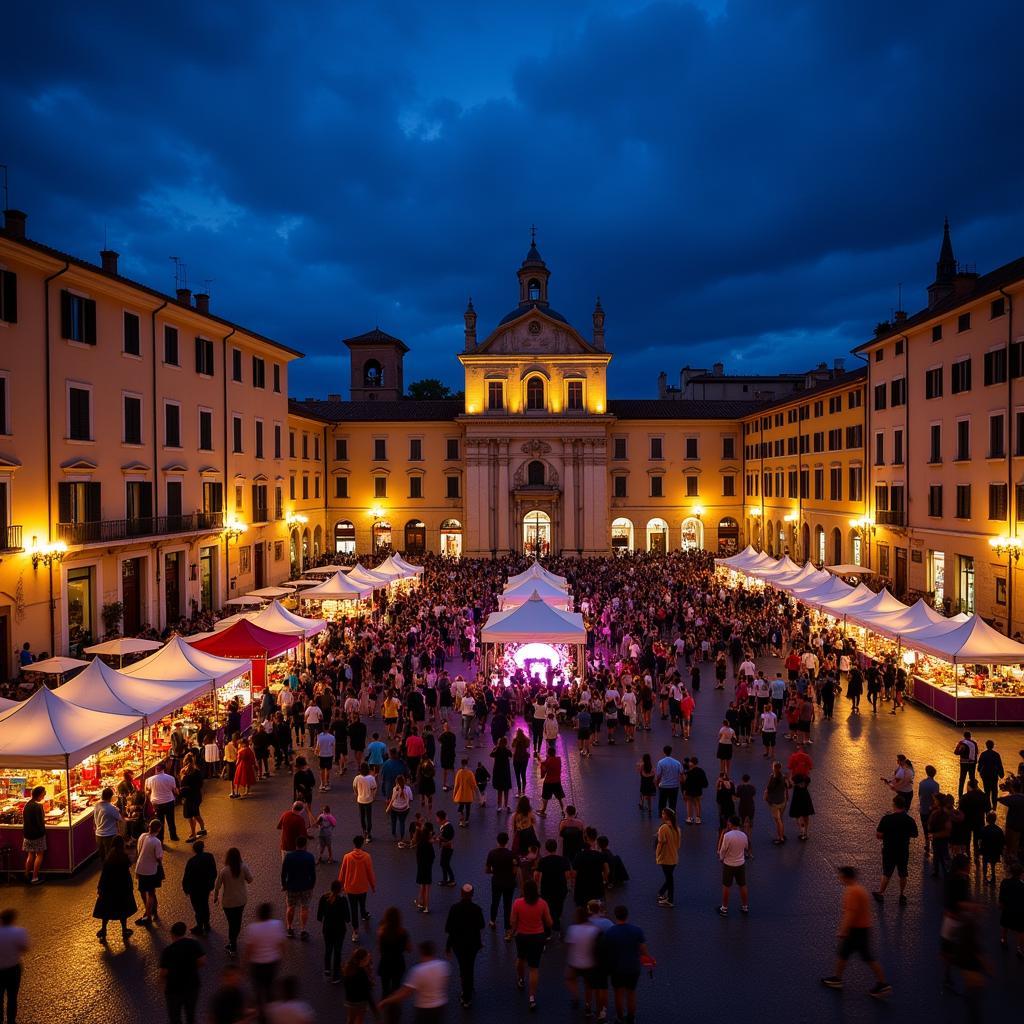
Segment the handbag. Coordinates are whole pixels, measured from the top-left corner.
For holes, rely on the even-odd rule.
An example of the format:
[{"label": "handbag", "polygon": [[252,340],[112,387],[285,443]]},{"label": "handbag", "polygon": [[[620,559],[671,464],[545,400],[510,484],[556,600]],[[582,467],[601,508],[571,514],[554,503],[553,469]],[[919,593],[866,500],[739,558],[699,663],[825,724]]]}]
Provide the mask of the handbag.
[{"label": "handbag", "polygon": [[166,877],[162,861],[158,861],[156,875],[155,875],[157,883],[162,883]]}]

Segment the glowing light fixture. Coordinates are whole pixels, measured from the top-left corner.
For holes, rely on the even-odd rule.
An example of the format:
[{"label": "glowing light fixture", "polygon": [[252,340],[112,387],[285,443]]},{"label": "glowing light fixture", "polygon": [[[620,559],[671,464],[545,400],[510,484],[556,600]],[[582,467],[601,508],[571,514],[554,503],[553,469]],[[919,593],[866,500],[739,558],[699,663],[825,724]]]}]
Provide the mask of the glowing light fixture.
[{"label": "glowing light fixture", "polygon": [[1001,535],[989,539],[989,543],[996,553],[1000,555],[1006,554],[1016,562],[1020,558],[1024,545],[1019,538]]},{"label": "glowing light fixture", "polygon": [[230,519],[226,524],[223,532],[229,541],[233,539],[237,540],[248,528],[247,524],[241,521],[234,519]]},{"label": "glowing light fixture", "polygon": [[55,563],[61,562],[67,550],[67,545],[62,541],[40,545],[37,537],[33,537],[32,544],[28,552],[32,561],[33,569],[37,569],[40,563],[48,567]]}]

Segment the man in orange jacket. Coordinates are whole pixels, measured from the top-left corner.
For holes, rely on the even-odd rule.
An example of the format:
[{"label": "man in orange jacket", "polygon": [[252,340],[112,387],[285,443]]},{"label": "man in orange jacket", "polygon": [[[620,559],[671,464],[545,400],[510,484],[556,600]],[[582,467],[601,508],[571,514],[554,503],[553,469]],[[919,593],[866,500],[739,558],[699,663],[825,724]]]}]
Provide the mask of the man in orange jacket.
[{"label": "man in orange jacket", "polygon": [[352,938],[353,942],[358,942],[360,922],[370,920],[366,908],[366,899],[368,891],[376,892],[376,882],[372,859],[368,853],[363,850],[364,840],[363,835],[357,835],[352,839],[353,849],[342,858],[338,877],[349,903],[353,931]]}]

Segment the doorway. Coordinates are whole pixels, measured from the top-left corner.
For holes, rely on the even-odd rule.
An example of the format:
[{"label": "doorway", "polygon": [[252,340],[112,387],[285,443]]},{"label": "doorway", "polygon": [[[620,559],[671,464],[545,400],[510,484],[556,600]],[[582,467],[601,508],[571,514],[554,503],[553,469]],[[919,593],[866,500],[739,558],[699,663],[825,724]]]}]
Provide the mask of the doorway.
[{"label": "doorway", "polygon": [[265,546],[264,542],[259,542],[254,544],[253,549],[255,589],[260,589],[264,587],[265,583]]},{"label": "doorway", "polygon": [[207,611],[213,610],[215,606],[215,596],[217,591],[216,578],[216,548],[211,546],[200,548],[200,597],[202,610]]},{"label": "doorway", "polygon": [[126,559],[122,563],[122,577],[123,635],[132,637],[141,631],[144,619],[143,606],[144,571],[144,558],[139,557]]},{"label": "doorway", "polygon": [[10,630],[10,619],[8,609],[4,608],[0,613],[0,681],[7,681],[11,679],[11,666],[12,640]]},{"label": "doorway", "polygon": [[905,594],[907,590],[907,549],[898,546],[895,550],[895,575],[894,579],[895,587],[895,595],[902,598]]},{"label": "doorway", "polygon": [[534,510],[527,513],[523,519],[523,531],[524,553],[537,558],[546,556],[550,552],[551,536],[551,520],[549,515],[541,510]]},{"label": "doorway", "polygon": [[424,553],[426,545],[426,530],[425,523],[420,520],[411,520],[405,525],[404,547],[406,554],[419,556]]},{"label": "doorway", "polygon": [[184,560],[183,551],[167,552],[164,558],[164,601],[165,625],[170,626],[177,622],[182,614],[181,602],[182,594],[182,575]]}]

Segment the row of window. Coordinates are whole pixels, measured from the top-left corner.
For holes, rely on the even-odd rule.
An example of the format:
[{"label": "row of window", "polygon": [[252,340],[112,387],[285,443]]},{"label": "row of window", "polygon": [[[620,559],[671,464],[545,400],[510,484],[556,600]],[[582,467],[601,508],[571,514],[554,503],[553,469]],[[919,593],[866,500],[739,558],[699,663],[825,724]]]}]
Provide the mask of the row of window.
[{"label": "row of window", "polygon": [[[58,482],[58,523],[76,525],[101,522],[104,518],[101,483],[91,481]],[[129,481],[125,483],[124,502],[124,520],[135,522],[151,519],[153,515],[153,483],[149,481]],[[204,481],[202,487],[202,513],[213,515],[223,512],[223,483]],[[182,516],[183,480],[172,479],[166,481],[163,514],[169,517]],[[266,487],[262,486],[262,507],[266,508]],[[239,509],[241,506],[241,486],[236,488]],[[279,506],[281,488],[276,488]],[[253,485],[254,505],[257,487]]]},{"label": "row of window", "polygon": [[827,432],[819,431],[810,435],[804,434],[753,443],[745,446],[746,459],[751,460],[762,458],[782,457],[802,454],[840,451],[846,449],[850,450],[861,449],[863,445],[863,424],[857,424],[852,426],[833,428]]},{"label": "row of window", "polygon": [[[378,462],[388,461],[388,438],[373,438],[373,461]],[[409,448],[408,461],[416,462],[424,460],[423,445],[423,438],[409,438]],[[335,461],[349,461],[349,438],[335,438]],[[450,461],[458,461],[460,457],[460,438],[447,438],[445,460]],[[319,439],[314,437],[315,458],[319,458]],[[302,441],[305,453],[305,434]],[[292,450],[294,457],[294,435]]]},{"label": "row of window", "polygon": [[[988,445],[985,455],[986,459],[1004,459],[1007,454],[1006,419],[1004,413],[994,413],[988,417]],[[954,462],[965,462],[971,460],[971,417],[962,417],[955,422],[955,435]],[[928,463],[934,465],[943,464],[943,429],[940,423],[929,424],[928,445]],[[1013,457],[1024,457],[1024,411],[1017,411],[1014,416],[1013,427]],[[893,431],[892,465],[902,465],[904,461],[904,432],[901,427]],[[876,431],[875,436],[874,465],[879,466],[885,465],[885,431]]]},{"label": "row of window", "polygon": [[[525,406],[528,411],[545,411],[547,407],[547,384],[543,377],[535,374],[527,379],[525,393]],[[506,410],[506,382],[501,380],[489,380],[487,384],[487,409],[495,413]],[[565,384],[565,406],[568,411],[581,411],[585,410],[584,397],[584,380],[567,380]]]},{"label": "row of window", "polygon": [[[988,503],[987,518],[991,521],[1006,521],[1008,517],[1008,487],[1006,483],[989,483],[988,488]],[[970,483],[955,486],[955,518],[968,520],[972,518],[971,487]],[[944,487],[940,484],[929,486],[928,499],[928,516],[932,518],[942,518],[944,514],[943,497]],[[1017,484],[1014,489],[1015,507],[1015,516],[1017,521],[1024,519],[1024,484]]]},{"label": "row of window", "polygon": [[[698,436],[687,436],[683,438],[684,444],[683,458],[689,461],[700,460],[699,440]],[[628,459],[627,436],[613,436],[612,441],[612,460],[624,460]],[[649,461],[664,461],[664,438],[660,436],[651,436],[649,440]],[[736,438],[732,436],[722,436],[721,459],[726,460],[734,460],[736,456]]]},{"label": "row of window", "polygon": [[[821,501],[825,500],[825,467],[797,470],[766,472],[762,474],[750,473],[746,477],[747,493],[750,497],[786,498]],[[846,501],[855,503],[863,500],[863,466],[847,466],[845,477],[847,485],[847,493],[844,499],[844,469],[840,465],[828,468],[828,500],[838,502]]]},{"label": "row of window", "polygon": [[[991,300],[989,312],[989,318],[992,320],[1000,318],[1006,314],[1006,304],[1004,296]],[[957,334],[972,330],[972,311],[959,313],[956,319]],[[931,330],[931,342],[937,342],[943,339],[944,324],[934,324]],[[894,354],[898,356],[902,355],[904,350],[904,342],[902,338],[896,341],[894,347]],[[875,350],[874,357],[875,362],[883,361],[886,347],[882,346]]]},{"label": "row of window", "polygon": [[[447,474],[445,478],[445,499],[461,499],[461,477],[456,474]],[[423,487],[423,476],[416,474],[408,478],[409,489],[407,499],[420,499],[424,498]],[[388,499],[388,477],[376,474],[373,478],[375,499]],[[335,499],[346,499],[350,498],[349,487],[349,480],[347,476],[340,475],[335,478]],[[307,476],[302,478],[302,498],[309,498]],[[294,501],[296,494],[296,480],[293,475],[290,479],[291,496]],[[319,477],[315,477],[315,490],[314,497],[319,497]]]},{"label": "row of window", "polygon": [[[96,345],[96,301],[62,289],[60,298],[61,308],[61,332],[64,339],[88,345]],[[122,350],[126,355],[141,357],[141,324],[139,315],[128,311],[123,311]],[[215,376],[214,345],[213,340],[195,336],[195,356],[196,372],[205,376]],[[170,366],[180,366],[179,328],[171,325],[163,325],[163,362]],[[266,389],[266,360],[254,354],[251,358],[251,381],[254,388]],[[232,381],[243,382],[243,352],[237,348],[232,348]],[[272,362],[272,388],[275,393],[282,392],[281,365]]]},{"label": "row of window", "polygon": [[[613,474],[612,481],[612,497],[617,498],[628,498],[627,477],[624,473]],[[661,498],[665,497],[664,483],[665,477],[660,474],[651,474],[649,478],[649,498]],[[690,498],[700,497],[698,477],[694,474],[684,476],[684,496]],[[735,476],[731,474],[722,474],[722,497],[732,497],[736,496],[735,483]]]},{"label": "row of window", "polygon": [[[790,408],[785,413],[779,412],[762,416],[760,421],[747,422],[743,424],[744,435],[755,433],[759,429],[764,430],[781,427],[787,423],[791,424],[805,421],[814,418],[819,418],[825,414],[825,400],[821,399]],[[862,406],[862,391],[858,388],[846,392],[846,409],[851,410]],[[843,410],[843,396],[838,394],[828,397],[828,414],[837,414]]]}]

